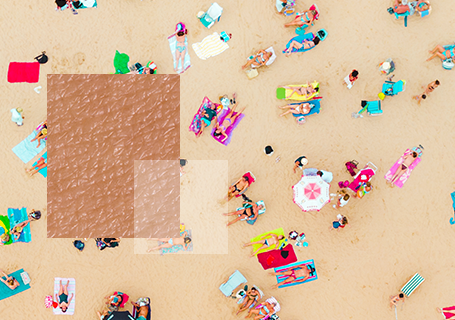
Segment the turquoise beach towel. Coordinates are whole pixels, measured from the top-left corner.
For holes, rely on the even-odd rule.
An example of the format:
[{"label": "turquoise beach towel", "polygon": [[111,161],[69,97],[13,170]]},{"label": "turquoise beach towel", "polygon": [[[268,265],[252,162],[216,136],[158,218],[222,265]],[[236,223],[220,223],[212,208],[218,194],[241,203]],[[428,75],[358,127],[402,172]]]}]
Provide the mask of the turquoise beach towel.
[{"label": "turquoise beach towel", "polygon": [[[315,269],[314,273],[306,280],[303,282],[297,282],[279,285],[278,288],[283,288],[291,286],[293,286],[312,281],[317,280],[318,278],[316,270],[313,259],[309,260],[308,260],[301,262],[297,262],[289,264],[285,266],[275,268],[274,271],[277,272],[284,271],[291,268],[296,267],[307,267],[307,264],[308,265]],[[286,276],[278,275],[276,276],[277,280],[278,285],[279,284],[283,282],[286,282],[287,278]],[[297,280],[300,280],[304,278],[302,278],[297,278]]]},{"label": "turquoise beach towel", "polygon": [[[10,223],[10,227],[13,228],[18,224],[27,220],[28,219],[27,210],[27,209],[23,207],[24,208],[18,209],[8,208],[8,216]],[[13,235],[12,238],[14,243],[19,242],[23,242],[27,243],[31,242],[31,235],[30,222],[23,230],[18,240],[15,240]]]},{"label": "turquoise beach towel", "polygon": [[[161,255],[163,255],[167,253],[177,253],[180,251],[193,251],[193,242],[191,242],[188,246],[186,250],[183,249],[185,248],[181,245],[175,245],[170,248],[164,248],[160,249]],[[192,234],[191,230],[186,230],[189,237],[192,238]],[[180,236],[181,236],[185,233],[181,231]],[[163,244],[163,242],[159,242],[159,245]]]},{"label": "turquoise beach towel", "polygon": [[19,270],[14,272],[8,275],[14,277],[19,283],[20,284],[16,289],[12,290],[6,286],[3,282],[0,282],[0,300],[2,300],[10,297],[27,290],[31,288],[29,284],[25,285],[21,275],[23,273],[29,275],[22,269]]},{"label": "turquoise beach towel", "polygon": [[174,34],[170,36],[169,35],[168,39],[171,52],[173,57],[174,65],[174,69],[177,67],[178,73],[179,74],[180,74],[184,72],[190,67],[191,67],[191,63],[189,54],[188,49],[188,43],[187,36],[185,36],[185,45],[186,47],[184,61],[184,65],[182,69],[181,63],[181,59],[179,59],[178,66],[175,65],[177,64],[177,63],[175,59],[176,45],[177,43],[175,34]]},{"label": "turquoise beach towel", "polygon": [[[46,167],[38,171],[43,177],[47,178],[47,165]],[[47,151],[41,156],[45,159],[45,163],[47,163]],[[34,162],[33,165],[33,167],[38,163],[36,162]]]},{"label": "turquoise beach towel", "polygon": [[41,144],[37,149],[38,143],[36,140],[32,142],[30,141],[36,136],[37,132],[35,129],[31,134],[11,150],[25,163],[29,162],[44,149],[46,145],[46,141],[41,140]]}]

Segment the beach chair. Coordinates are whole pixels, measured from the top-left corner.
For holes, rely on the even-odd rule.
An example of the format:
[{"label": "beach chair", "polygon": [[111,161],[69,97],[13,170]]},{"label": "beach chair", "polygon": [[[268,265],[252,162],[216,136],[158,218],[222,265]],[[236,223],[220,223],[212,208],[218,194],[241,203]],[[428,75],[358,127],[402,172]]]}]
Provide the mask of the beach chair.
[{"label": "beach chair", "polygon": [[227,281],[220,285],[219,290],[227,297],[235,297],[235,293],[234,292],[243,284],[247,283],[247,281],[245,277],[239,272],[241,271],[236,270],[229,278]]},{"label": "beach chair", "polygon": [[421,283],[425,280],[420,274],[416,273],[401,289],[400,292],[402,292],[407,297],[408,297],[419,287]]},{"label": "beach chair", "polygon": [[378,169],[372,162],[368,162],[365,167],[356,174],[353,181],[348,185],[348,188],[352,190],[353,192],[357,192],[363,183],[369,182],[375,174]]},{"label": "beach chair", "polygon": [[223,8],[220,6],[215,2],[211,6],[207,11],[207,12],[203,13],[199,18],[201,22],[205,27],[209,29],[210,28],[214,25],[214,23],[219,21],[223,11]]},{"label": "beach chair", "polygon": [[405,91],[406,87],[406,81],[404,80],[400,80],[396,82],[390,81],[385,81],[382,88],[382,92],[378,95],[381,100],[382,100],[387,96],[392,96],[396,95],[401,92]]},{"label": "beach chair", "polygon": [[358,112],[356,113],[352,113],[352,118],[363,118],[363,114],[365,111],[367,115],[372,116],[378,116],[383,114],[383,112],[381,108],[381,102],[380,100],[372,101],[368,101],[362,100],[361,105],[362,109]]}]

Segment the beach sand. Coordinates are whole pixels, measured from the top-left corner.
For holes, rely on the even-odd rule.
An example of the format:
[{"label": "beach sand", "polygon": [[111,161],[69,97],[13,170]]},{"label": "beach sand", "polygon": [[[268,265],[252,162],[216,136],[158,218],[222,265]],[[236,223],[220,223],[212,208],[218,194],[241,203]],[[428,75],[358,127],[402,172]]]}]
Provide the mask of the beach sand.
[{"label": "beach sand", "polygon": [[[328,38],[311,51],[285,58],[281,51],[294,33],[294,28],[282,28],[291,19],[278,15],[273,1],[218,1],[224,9],[220,22],[208,30],[196,19],[197,12],[209,8],[210,1],[99,1],[98,8],[80,10],[76,17],[69,11],[57,13],[53,1],[0,3],[0,19],[3,23],[0,63],[0,73],[6,76],[9,61],[30,61],[45,49],[50,61],[41,67],[39,84],[8,84],[5,77],[0,84],[2,170],[0,212],[5,215],[8,208],[40,209],[45,216],[31,225],[33,242],[16,244],[1,248],[0,269],[10,272],[23,268],[30,274],[32,289],[0,302],[0,318],[51,319],[52,311],[44,308],[44,297],[52,292],[54,276],[76,278],[77,300],[74,319],[96,319],[96,310],[101,310],[104,296],[116,290],[128,293],[133,300],[146,295],[152,299],[153,319],[235,319],[235,301],[224,297],[217,287],[237,269],[248,279],[248,284],[260,286],[267,298],[274,295],[281,304],[280,319],[392,319],[395,313],[388,308],[389,296],[395,293],[418,271],[426,280],[398,310],[398,318],[438,318],[435,307],[453,305],[455,230],[449,223],[452,212],[450,194],[455,188],[455,163],[452,97],[454,92],[453,71],[444,71],[438,58],[426,63],[429,49],[454,42],[455,34],[449,27],[455,22],[455,4],[448,1],[434,3],[431,15],[424,19],[410,16],[407,29],[385,10],[393,2],[329,1],[317,3],[322,15],[310,31],[327,30]],[[167,37],[179,21],[185,22],[189,30],[188,40],[190,45],[215,32],[227,31],[233,34],[229,50],[203,62],[189,49],[192,67],[181,76],[181,156],[190,161],[182,178],[181,193],[187,207],[181,214],[204,216],[194,225],[207,226],[218,221],[223,228],[226,220],[220,219],[223,208],[217,201],[225,196],[226,187],[248,170],[258,178],[247,193],[252,200],[265,200],[267,211],[253,226],[240,222],[229,228],[228,254],[158,255],[133,254],[142,250],[132,239],[122,239],[120,247],[99,252],[91,239],[81,253],[71,246],[72,239],[46,239],[46,181],[40,174],[30,179],[24,172],[25,165],[10,151],[46,118],[46,75],[54,73],[112,73],[115,50],[129,54],[132,62],[153,60],[158,66],[158,74],[174,73]],[[362,168],[369,160],[380,168],[372,181],[374,191],[361,200],[353,199],[338,212],[329,203],[320,212],[304,213],[292,201],[292,186],[299,181],[299,174],[292,174],[293,161],[300,155],[308,156],[310,166],[334,172],[331,193],[337,190],[336,182],[350,178],[343,164],[355,158]],[[279,227],[306,233],[309,247],[295,249],[299,260],[314,259],[319,279],[310,283],[278,290],[269,289],[276,282],[241,245],[254,236]],[[240,106],[246,106],[245,117],[235,130],[231,144],[226,147],[213,140],[208,131],[198,140],[187,129],[204,96],[216,101],[219,95],[237,93]],[[274,98],[277,86],[303,83],[314,80],[321,82],[322,110],[300,127],[290,115],[280,119],[278,106],[286,104]],[[383,116],[352,119],[351,113],[360,110],[360,100],[375,100],[385,78],[378,70],[378,65],[390,56],[397,64],[394,80],[406,79],[406,92],[383,100]],[[402,189],[387,187],[383,176],[406,149],[420,144],[425,147],[423,158]],[[278,55],[277,60],[249,81],[241,68],[249,55],[273,45]],[[421,87],[438,78],[442,84],[419,106],[411,97],[422,92]],[[191,189],[202,190],[196,184],[202,174],[210,185],[205,205],[200,205],[200,196],[190,197]],[[228,160],[227,176],[218,172],[216,166],[201,169],[195,160]],[[339,232],[328,230],[337,213],[346,214],[351,226]],[[9,109],[24,108],[25,124],[20,128],[11,122]],[[342,83],[342,79],[354,68],[360,71],[359,79],[350,91]],[[269,144],[276,150],[272,157],[265,156],[262,149]],[[298,1],[297,10],[307,9],[312,3]],[[240,200],[236,199],[228,204],[231,211],[240,206]],[[32,89],[39,85],[43,87],[39,95]],[[223,233],[218,241],[222,247],[226,237]],[[278,154],[282,161],[274,163]]]}]

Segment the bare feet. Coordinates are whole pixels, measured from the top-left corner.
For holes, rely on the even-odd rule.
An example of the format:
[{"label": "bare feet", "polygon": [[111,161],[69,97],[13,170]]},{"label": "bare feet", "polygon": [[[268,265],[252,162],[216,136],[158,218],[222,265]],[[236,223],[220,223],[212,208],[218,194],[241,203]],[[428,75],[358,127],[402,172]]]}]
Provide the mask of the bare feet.
[{"label": "bare feet", "polygon": [[442,309],[440,308],[436,308],[437,312],[442,313]]}]

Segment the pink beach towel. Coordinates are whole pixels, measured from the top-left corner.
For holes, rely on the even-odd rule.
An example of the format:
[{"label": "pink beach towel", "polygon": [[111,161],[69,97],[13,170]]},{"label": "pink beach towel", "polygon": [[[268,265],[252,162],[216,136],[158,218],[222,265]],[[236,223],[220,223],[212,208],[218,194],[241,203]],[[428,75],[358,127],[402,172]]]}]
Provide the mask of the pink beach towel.
[{"label": "pink beach towel", "polygon": [[[403,175],[397,180],[394,184],[400,188],[402,188],[404,184],[408,179],[413,170],[418,164],[421,160],[419,156],[409,167]],[[404,160],[404,156],[412,152],[408,148],[403,155],[400,158],[391,168],[386,174],[384,178],[388,181],[390,181],[392,177],[398,168],[403,162]]]},{"label": "pink beach towel", "polygon": [[39,62],[11,62],[9,65],[7,80],[11,83],[18,83],[22,82],[33,83],[37,83],[39,79],[39,74],[40,66]]},{"label": "pink beach towel", "polygon": [[209,107],[211,103],[215,104],[217,113],[219,113],[220,112],[222,108],[221,104],[211,102],[209,98],[208,97],[204,97],[203,101],[197,112],[193,118],[193,119],[189,127],[189,131],[191,131],[195,133],[196,136],[199,131],[200,131],[202,118],[201,114],[203,109]]},{"label": "pink beach towel", "polygon": [[[244,115],[245,114],[240,114],[234,121],[226,130],[226,135],[229,137],[225,140],[223,141],[221,140],[225,137],[222,135],[220,135],[216,137],[214,136],[215,130],[215,128],[212,129],[212,133],[211,134],[214,139],[219,142],[226,146],[231,142],[233,131],[238,125],[241,120],[243,119]],[[221,125],[222,124],[224,120],[231,110],[231,109],[227,108],[229,109],[223,109],[219,115],[218,117],[218,121]],[[239,114],[236,112],[234,112],[234,115]]]}]

